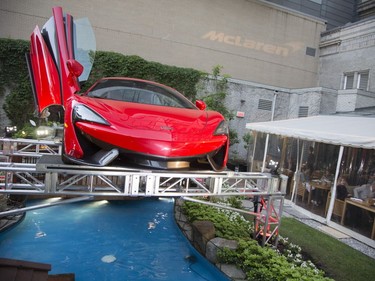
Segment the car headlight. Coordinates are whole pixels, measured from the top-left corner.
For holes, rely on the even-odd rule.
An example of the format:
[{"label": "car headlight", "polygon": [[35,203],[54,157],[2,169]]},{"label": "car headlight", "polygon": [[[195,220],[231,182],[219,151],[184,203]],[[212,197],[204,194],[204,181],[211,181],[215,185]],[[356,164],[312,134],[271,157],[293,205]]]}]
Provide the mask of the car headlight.
[{"label": "car headlight", "polygon": [[74,106],[73,115],[73,120],[76,121],[87,121],[101,124],[106,125],[110,125],[108,121],[105,120],[105,119],[95,112],[87,107],[81,104],[79,104]]},{"label": "car headlight", "polygon": [[39,126],[36,130],[36,134],[37,138],[53,138],[56,134],[56,130],[54,128],[46,126]]},{"label": "car headlight", "polygon": [[214,133],[214,135],[228,135],[229,133],[229,131],[228,122],[227,122],[225,120],[221,121],[221,122],[216,129]]}]

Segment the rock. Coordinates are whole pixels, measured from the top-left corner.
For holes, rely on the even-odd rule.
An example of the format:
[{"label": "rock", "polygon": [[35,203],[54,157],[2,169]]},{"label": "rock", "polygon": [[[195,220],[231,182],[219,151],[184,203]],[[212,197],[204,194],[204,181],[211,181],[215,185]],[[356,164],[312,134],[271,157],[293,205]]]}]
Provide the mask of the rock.
[{"label": "rock", "polygon": [[236,265],[232,264],[222,264],[217,267],[232,280],[246,280],[246,274],[239,268]]},{"label": "rock", "polygon": [[218,250],[222,248],[228,248],[231,250],[236,250],[238,246],[238,242],[235,240],[230,240],[218,237],[212,239],[207,243],[206,248],[205,256],[211,263],[215,264],[218,262],[217,255]]},{"label": "rock", "polygon": [[193,246],[203,255],[205,255],[207,242],[215,237],[215,229],[214,224],[210,221],[195,221],[192,223],[193,237]]}]

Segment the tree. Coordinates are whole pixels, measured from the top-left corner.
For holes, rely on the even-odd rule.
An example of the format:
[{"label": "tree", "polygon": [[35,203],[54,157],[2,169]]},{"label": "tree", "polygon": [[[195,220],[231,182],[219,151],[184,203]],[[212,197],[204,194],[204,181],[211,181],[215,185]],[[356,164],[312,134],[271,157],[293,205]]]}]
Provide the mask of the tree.
[{"label": "tree", "polygon": [[[212,74],[207,74],[205,79],[205,83],[210,84],[210,91],[206,90],[204,95],[203,100],[206,104],[208,109],[220,112],[224,117],[227,121],[232,120],[234,116],[233,112],[228,109],[225,104],[225,99],[227,95],[228,89],[228,78],[231,76],[225,75],[221,75],[222,66],[217,65],[212,68]],[[239,143],[237,131],[230,128],[229,129],[230,145],[234,144]],[[206,86],[205,89],[209,89]]]}]

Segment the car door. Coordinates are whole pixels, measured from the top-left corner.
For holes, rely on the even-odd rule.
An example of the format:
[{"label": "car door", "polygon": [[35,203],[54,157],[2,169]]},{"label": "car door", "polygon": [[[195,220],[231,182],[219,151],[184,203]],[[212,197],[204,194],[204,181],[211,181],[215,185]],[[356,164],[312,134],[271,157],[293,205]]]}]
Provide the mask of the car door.
[{"label": "car door", "polygon": [[52,105],[60,105],[64,107],[67,100],[73,95],[80,90],[80,82],[87,80],[92,67],[95,50],[95,37],[88,19],[74,20],[70,14],[63,14],[62,7],[53,7],[53,15],[46,23],[40,31],[38,25],[31,34],[30,43],[30,52],[26,54],[28,65],[37,112],[41,113],[47,108]]}]

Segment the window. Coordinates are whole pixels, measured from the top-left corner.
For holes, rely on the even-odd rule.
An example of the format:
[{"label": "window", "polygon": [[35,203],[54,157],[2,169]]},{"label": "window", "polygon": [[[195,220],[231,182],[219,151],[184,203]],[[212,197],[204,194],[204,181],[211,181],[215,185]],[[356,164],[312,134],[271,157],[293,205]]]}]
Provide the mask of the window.
[{"label": "window", "polygon": [[368,71],[366,72],[361,72],[358,74],[357,87],[359,89],[365,90],[366,92],[367,88],[369,79],[369,73]]},{"label": "window", "polygon": [[304,117],[307,117],[308,115],[308,106],[301,106],[299,107],[298,118]]},{"label": "window", "polygon": [[343,89],[353,89],[354,77],[354,73],[346,73],[348,74],[344,74],[344,84]]},{"label": "window", "polygon": [[364,71],[359,71],[348,73],[344,73],[343,89],[361,89],[366,91],[368,90],[369,72],[368,70]]}]

